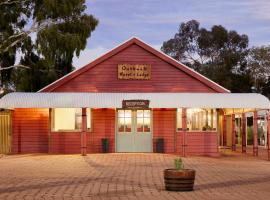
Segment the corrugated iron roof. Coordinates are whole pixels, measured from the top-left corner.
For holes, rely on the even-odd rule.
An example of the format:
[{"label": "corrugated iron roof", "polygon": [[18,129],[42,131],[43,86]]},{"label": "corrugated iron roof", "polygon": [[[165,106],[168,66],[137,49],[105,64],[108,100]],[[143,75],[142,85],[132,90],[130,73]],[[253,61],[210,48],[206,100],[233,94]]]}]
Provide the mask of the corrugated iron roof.
[{"label": "corrugated iron roof", "polygon": [[137,99],[150,100],[150,108],[177,108],[184,107],[188,108],[192,107],[196,108],[245,108],[268,109],[270,108],[270,102],[266,97],[260,94],[250,93],[9,93],[0,99],[0,108],[77,108],[81,107],[100,108],[122,108],[122,100],[130,100]]}]

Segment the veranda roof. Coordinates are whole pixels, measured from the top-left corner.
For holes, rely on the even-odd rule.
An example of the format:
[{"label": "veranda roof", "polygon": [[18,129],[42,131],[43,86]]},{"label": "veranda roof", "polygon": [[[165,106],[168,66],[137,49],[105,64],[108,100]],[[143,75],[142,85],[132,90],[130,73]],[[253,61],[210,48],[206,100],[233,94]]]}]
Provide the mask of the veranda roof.
[{"label": "veranda roof", "polygon": [[9,93],[0,99],[0,108],[8,109],[17,108],[79,108],[83,107],[98,108],[122,108],[122,100],[150,100],[150,108],[178,108],[182,107],[191,108],[243,108],[266,109],[270,109],[270,102],[264,95],[253,93],[20,93],[14,92],[16,93]]}]

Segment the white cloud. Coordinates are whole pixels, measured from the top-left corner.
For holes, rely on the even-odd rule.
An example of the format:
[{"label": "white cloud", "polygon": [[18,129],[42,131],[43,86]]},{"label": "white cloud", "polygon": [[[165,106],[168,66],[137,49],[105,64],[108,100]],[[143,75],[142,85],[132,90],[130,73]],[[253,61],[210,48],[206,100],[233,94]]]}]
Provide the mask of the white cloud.
[{"label": "white cloud", "polygon": [[88,48],[81,52],[79,57],[76,57],[76,55],[73,59],[73,64],[76,68],[80,68],[89,63],[95,59],[102,55],[109,50],[105,47],[99,46],[91,49]]},{"label": "white cloud", "polygon": [[162,45],[158,44],[153,44],[155,45],[151,45],[152,47],[159,51],[160,51]]}]

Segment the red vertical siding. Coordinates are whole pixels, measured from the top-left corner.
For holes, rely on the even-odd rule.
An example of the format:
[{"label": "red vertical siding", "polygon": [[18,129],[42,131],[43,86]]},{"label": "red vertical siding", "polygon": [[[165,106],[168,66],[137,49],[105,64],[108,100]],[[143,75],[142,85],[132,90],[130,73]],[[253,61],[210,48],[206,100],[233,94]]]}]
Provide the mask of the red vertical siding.
[{"label": "red vertical siding", "polygon": [[[110,144],[109,152],[114,152],[115,150],[115,109],[92,109],[92,131],[86,133],[87,151],[89,153],[101,153],[101,138],[109,138],[109,146]],[[81,132],[51,132],[51,145],[52,153],[80,153],[81,149]]]},{"label": "red vertical siding", "polygon": [[108,138],[109,140],[109,152],[115,152],[115,109],[92,109],[92,124],[93,130],[91,133],[87,134],[87,151],[90,153],[100,153],[101,151],[101,139],[104,138]]},{"label": "red vertical siding", "polygon": [[[164,149],[165,153],[173,153],[176,151],[175,146],[178,141],[174,140],[176,139],[176,109],[153,109],[153,140],[155,141],[156,138],[164,138]],[[154,146],[154,153],[155,151],[155,144]]]},{"label": "red vertical siding", "polygon": [[[114,56],[95,66],[90,69],[51,91],[52,92],[123,92],[215,92],[215,91],[203,83],[172,65],[166,62],[142,48],[134,44]],[[117,65],[122,63],[133,64],[151,64],[152,69],[151,72],[151,80],[119,80],[117,76]]]},{"label": "red vertical siding", "polygon": [[218,133],[216,132],[187,132],[186,136],[187,138],[187,145],[186,152],[187,150],[187,155],[202,155],[213,156],[217,156],[218,152]]},{"label": "red vertical siding", "polygon": [[48,153],[48,129],[49,109],[15,109],[13,115],[13,126],[12,149],[12,153]]},{"label": "red vertical siding", "polygon": [[69,153],[67,154],[74,153],[80,153],[81,149],[81,132],[52,132],[51,135],[51,153]]}]

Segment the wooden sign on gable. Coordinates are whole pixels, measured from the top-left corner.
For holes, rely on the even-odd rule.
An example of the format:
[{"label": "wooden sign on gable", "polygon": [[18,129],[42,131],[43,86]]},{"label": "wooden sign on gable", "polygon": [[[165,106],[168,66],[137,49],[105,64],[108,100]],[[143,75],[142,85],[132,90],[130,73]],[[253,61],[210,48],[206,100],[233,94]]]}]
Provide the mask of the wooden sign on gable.
[{"label": "wooden sign on gable", "polygon": [[143,64],[137,64],[133,65],[129,64],[118,64],[118,79],[125,79],[142,80],[147,80],[151,79],[151,65]]}]

